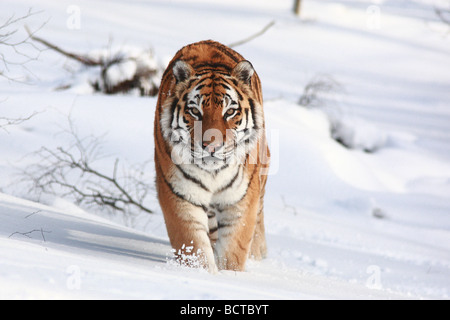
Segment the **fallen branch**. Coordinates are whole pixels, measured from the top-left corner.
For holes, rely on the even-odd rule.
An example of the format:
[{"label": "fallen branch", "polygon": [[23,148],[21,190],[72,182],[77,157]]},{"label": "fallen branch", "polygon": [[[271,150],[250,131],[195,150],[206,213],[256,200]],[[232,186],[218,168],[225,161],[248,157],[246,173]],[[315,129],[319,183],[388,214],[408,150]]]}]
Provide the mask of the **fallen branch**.
[{"label": "fallen branch", "polygon": [[7,237],[10,238],[15,235],[17,234],[31,238],[30,234],[34,233],[35,232],[40,232],[44,242],[46,242],[46,240],[44,234],[45,233],[51,233],[51,231],[47,231],[40,228],[41,229],[36,229],[26,232],[14,232]]},{"label": "fallen branch", "polygon": [[102,61],[96,61],[88,57],[78,54],[72,53],[62,49],[55,45],[41,38],[34,35],[26,25],[25,29],[32,40],[36,41],[57,52],[69,58],[73,59],[82,63],[87,66],[98,66],[102,65]]},{"label": "fallen branch", "polygon": [[269,23],[262,29],[256,33],[246,38],[239,41],[234,42],[228,45],[231,48],[241,45],[250,41],[262,35],[268,30],[275,24],[275,22],[274,20]]}]

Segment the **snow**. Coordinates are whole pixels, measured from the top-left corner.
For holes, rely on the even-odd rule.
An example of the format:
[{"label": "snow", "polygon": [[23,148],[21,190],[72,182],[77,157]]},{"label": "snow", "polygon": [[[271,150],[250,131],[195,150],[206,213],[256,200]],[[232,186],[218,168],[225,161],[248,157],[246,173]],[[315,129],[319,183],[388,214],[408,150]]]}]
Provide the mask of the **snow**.
[{"label": "snow", "polygon": [[[80,137],[102,136],[102,156],[94,165],[110,173],[117,157],[124,166],[150,161],[146,182],[153,184],[153,121],[156,98],[131,95],[101,95],[82,85],[91,77],[79,65],[50,50],[43,50],[23,67],[12,64],[7,72],[18,81],[0,78],[0,261],[0,299],[373,299],[450,299],[450,86],[449,26],[441,22],[433,9],[444,4],[431,0],[397,1],[312,1],[304,0],[301,20],[290,13],[292,1],[180,1],[141,1],[130,4],[119,1],[39,1],[20,0],[1,2],[0,19],[26,14],[31,6],[36,13],[25,21],[32,30],[42,26],[37,35],[70,51],[101,54],[111,41],[118,48],[129,48],[134,54],[150,48],[159,63],[166,63],[185,44],[209,38],[228,44],[254,34],[274,19],[275,23],[265,34],[235,49],[251,61],[262,80],[267,131],[273,158],[265,199],[265,210],[268,256],[264,261],[249,261],[245,272],[222,271],[215,276],[201,270],[176,265],[173,261],[163,218],[153,192],[148,203],[156,212],[152,215],[137,212],[132,216],[111,215],[95,208],[81,208],[67,199],[45,195],[38,199],[20,179],[19,172],[37,160],[33,152],[44,146],[50,149],[70,145],[69,116]],[[305,109],[297,103],[307,82],[318,74],[329,74],[344,89],[324,96],[320,105]],[[112,70],[111,78],[128,78],[137,64],[129,63]],[[4,118],[24,118],[34,113],[33,117],[19,124],[5,126]],[[79,85],[69,90],[55,90],[73,77]],[[22,48],[30,56],[37,54],[33,45]],[[339,135],[350,149],[335,141],[332,135]],[[15,53],[5,50],[5,56],[16,62]],[[14,37],[24,37],[25,31],[20,28]]]}]

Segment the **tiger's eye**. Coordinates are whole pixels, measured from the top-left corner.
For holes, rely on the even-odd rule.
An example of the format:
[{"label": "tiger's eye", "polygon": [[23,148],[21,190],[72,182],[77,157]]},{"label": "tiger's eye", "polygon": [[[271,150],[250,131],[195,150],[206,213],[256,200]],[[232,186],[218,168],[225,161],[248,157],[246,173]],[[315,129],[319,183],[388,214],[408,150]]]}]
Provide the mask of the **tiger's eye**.
[{"label": "tiger's eye", "polygon": [[196,108],[190,108],[189,110],[192,114],[197,116],[200,115],[200,111]]},{"label": "tiger's eye", "polygon": [[228,109],[225,114],[229,116],[233,115],[235,112],[235,110],[233,109]]}]

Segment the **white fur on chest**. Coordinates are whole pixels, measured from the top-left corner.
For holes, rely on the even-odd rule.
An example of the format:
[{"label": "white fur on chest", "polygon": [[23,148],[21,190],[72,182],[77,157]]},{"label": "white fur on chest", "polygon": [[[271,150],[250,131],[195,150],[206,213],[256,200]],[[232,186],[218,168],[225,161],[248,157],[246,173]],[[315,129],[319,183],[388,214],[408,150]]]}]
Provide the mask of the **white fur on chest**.
[{"label": "white fur on chest", "polygon": [[248,184],[248,178],[245,173],[242,165],[230,165],[216,173],[209,172],[201,169],[193,164],[181,164],[175,168],[171,181],[172,186],[177,193],[183,195],[188,201],[208,207],[211,203],[218,204],[233,204],[240,200],[246,193]]}]

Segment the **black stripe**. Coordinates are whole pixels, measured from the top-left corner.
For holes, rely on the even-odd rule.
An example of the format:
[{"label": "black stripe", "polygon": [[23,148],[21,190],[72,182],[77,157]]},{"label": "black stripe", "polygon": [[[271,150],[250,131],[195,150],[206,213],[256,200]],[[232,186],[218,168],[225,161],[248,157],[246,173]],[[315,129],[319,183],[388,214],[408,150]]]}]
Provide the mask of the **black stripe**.
[{"label": "black stripe", "polygon": [[218,76],[228,77],[230,76],[229,72],[225,71],[223,71],[211,68],[206,68],[196,72],[195,76],[198,78],[198,77],[202,77],[206,75],[209,75],[202,79],[214,79]]},{"label": "black stripe", "polygon": [[222,192],[231,187],[235,181],[238,177],[239,173],[241,170],[241,166],[239,166],[237,171],[233,178],[229,181],[229,183],[223,187],[218,191],[216,192],[218,193]]},{"label": "black stripe", "polygon": [[217,169],[212,172],[204,168],[199,164],[195,162],[194,161],[194,165],[199,169],[210,174],[212,173],[213,176],[215,176],[221,171],[228,167],[228,163],[225,163],[223,166],[218,169]]},{"label": "black stripe", "polygon": [[200,78],[196,85],[197,86],[201,84],[207,80],[211,79],[213,77],[211,76],[207,77]]},{"label": "black stripe", "polygon": [[193,224],[191,225],[196,225],[195,229],[193,230],[198,231],[203,231],[208,234],[209,233],[208,228],[208,227],[204,225],[200,222],[195,220],[185,220],[184,221]]},{"label": "black stripe", "polygon": [[237,57],[238,54],[233,50],[219,43],[215,42],[208,41],[205,43],[207,43],[226,55],[235,62],[237,62],[240,60],[239,57]]},{"label": "black stripe", "polygon": [[173,194],[182,200],[183,200],[197,207],[199,207],[206,211],[206,207],[205,206],[201,204],[195,203],[189,200],[183,195],[175,191],[173,187],[167,180],[164,174],[163,173],[161,168],[159,164],[157,164],[157,167],[160,172],[163,179],[163,180]]},{"label": "black stripe", "polygon": [[216,225],[216,227],[209,229],[209,232],[210,234],[214,233],[218,231],[218,227]]},{"label": "black stripe", "polygon": [[[244,199],[247,194],[248,190],[249,187],[252,182],[254,176],[257,168],[256,164],[255,167],[251,175],[245,191],[242,197],[238,200],[232,203],[226,204],[225,205],[223,204],[214,203],[210,204],[210,207],[217,209],[215,210],[223,211],[228,209],[229,208],[234,206],[238,203]],[[241,173],[244,174],[244,172]]]},{"label": "black stripe", "polygon": [[238,96],[239,101],[242,101],[243,100],[243,96],[240,94],[239,90],[235,90]]},{"label": "black stripe", "polygon": [[189,81],[187,86],[188,88],[192,86],[192,84],[198,80],[198,78],[196,77],[192,77],[194,78],[190,79],[190,81]]},{"label": "black stripe", "polygon": [[207,212],[208,219],[215,218],[216,214],[214,213],[216,212],[208,211]]},{"label": "black stripe", "polygon": [[256,164],[254,167],[254,169],[251,176],[250,177],[250,178],[245,191],[242,197],[237,201],[234,203],[236,204],[243,200],[247,194],[248,190],[249,187],[252,182],[253,178],[257,168]]},{"label": "black stripe", "polygon": [[235,223],[235,221],[231,221],[233,222],[218,222],[217,229],[225,228],[226,227],[230,227],[234,225]]},{"label": "black stripe", "polygon": [[187,180],[189,180],[193,182],[203,189],[208,192],[210,192],[210,190],[199,180],[185,172],[180,166],[176,165],[176,166]]},{"label": "black stripe", "polygon": [[221,82],[221,83],[218,84],[227,90],[231,90],[231,88],[227,85]]},{"label": "black stripe", "polygon": [[181,108],[179,105],[176,105],[176,126],[174,127],[172,127],[172,122],[171,124],[172,130],[182,129],[182,128],[179,124],[179,120]]},{"label": "black stripe", "polygon": [[248,126],[248,117],[249,109],[245,109],[246,118],[245,129],[243,130],[246,130]]},{"label": "black stripe", "polygon": [[180,99],[176,98],[172,101],[171,108],[171,116],[170,127],[172,126],[174,115],[175,109],[177,106],[179,100]]},{"label": "black stripe", "polygon": [[[193,67],[196,69],[207,69],[205,68],[211,69],[215,72],[219,70],[216,69],[223,69],[227,71],[231,71],[231,67],[225,64],[219,63],[201,63],[203,64],[198,64]],[[204,71],[205,70],[201,70],[200,72]]]},{"label": "black stripe", "polygon": [[255,105],[253,99],[249,98],[248,101],[251,109],[253,122],[253,128],[258,129],[258,126],[256,122],[255,109]]},{"label": "black stripe", "polygon": [[261,206],[260,205],[259,210],[257,215],[260,215],[263,211],[263,206]]},{"label": "black stripe", "polygon": [[[239,241],[239,238],[237,242],[239,247],[242,251],[245,251],[245,248],[241,241]],[[237,255],[236,256],[237,258]]]}]

